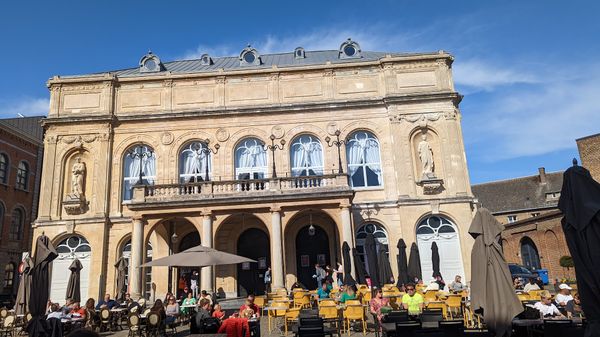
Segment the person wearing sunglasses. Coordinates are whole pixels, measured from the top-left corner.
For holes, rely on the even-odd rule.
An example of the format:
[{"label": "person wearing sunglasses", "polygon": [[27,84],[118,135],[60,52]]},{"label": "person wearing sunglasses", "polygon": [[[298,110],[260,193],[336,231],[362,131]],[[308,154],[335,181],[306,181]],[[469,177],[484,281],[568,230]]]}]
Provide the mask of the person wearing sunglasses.
[{"label": "person wearing sunglasses", "polygon": [[410,283],[405,286],[406,294],[402,298],[402,302],[404,309],[408,310],[409,315],[419,315],[423,308],[424,303],[424,299],[422,295],[416,292],[415,284]]}]

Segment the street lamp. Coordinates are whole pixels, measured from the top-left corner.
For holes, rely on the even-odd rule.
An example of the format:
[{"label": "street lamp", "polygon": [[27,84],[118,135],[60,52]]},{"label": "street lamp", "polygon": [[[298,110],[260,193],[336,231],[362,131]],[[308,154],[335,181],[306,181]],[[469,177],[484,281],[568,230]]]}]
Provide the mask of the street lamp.
[{"label": "street lamp", "polygon": [[283,150],[284,146],[286,142],[283,138],[280,141],[281,146],[275,144],[275,139],[277,138],[273,134],[269,137],[271,141],[271,145],[267,145],[263,147],[264,152],[265,151],[270,150],[272,153],[272,178],[276,178],[275,156],[275,151],[279,149],[279,150]]},{"label": "street lamp", "polygon": [[140,144],[128,152],[128,154],[134,161],[138,158],[140,162],[139,167],[139,179],[136,185],[140,185],[143,184],[143,159],[148,159],[152,157],[153,156],[153,152],[151,148],[146,147],[146,149],[144,149],[144,145],[145,144],[141,143]]},{"label": "street lamp", "polygon": [[336,136],[336,140],[335,141],[331,141],[331,139],[328,135],[325,139],[325,140],[329,147],[336,146],[337,146],[338,156],[338,169],[339,175],[343,173],[341,158],[340,146],[345,145],[349,142],[345,140],[340,140],[340,134],[341,134],[340,130],[336,130],[334,134]]},{"label": "street lamp", "polygon": [[210,141],[209,139],[205,139],[206,147],[200,146],[199,150],[198,148],[197,150],[203,153],[205,156],[206,163],[205,164],[205,181],[209,181],[209,170],[208,166],[209,158],[208,156],[212,153],[216,155],[220,147],[219,143],[215,144],[214,149],[209,148]]}]

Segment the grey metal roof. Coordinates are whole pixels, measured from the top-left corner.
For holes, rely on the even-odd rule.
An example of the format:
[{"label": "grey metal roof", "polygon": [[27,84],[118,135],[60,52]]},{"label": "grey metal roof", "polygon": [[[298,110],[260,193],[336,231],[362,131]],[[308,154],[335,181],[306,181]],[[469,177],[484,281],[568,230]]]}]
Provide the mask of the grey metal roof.
[{"label": "grey metal roof", "polygon": [[546,199],[546,193],[561,192],[563,177],[563,172],[545,173],[546,179],[546,184],[540,184],[540,176],[536,175],[473,185],[471,190],[483,207],[487,208],[493,213],[502,213],[521,210],[534,209],[552,207],[557,207],[558,198],[548,201]]},{"label": "grey metal roof", "polygon": [[[328,62],[335,64],[376,61],[388,55],[394,56],[411,55],[429,55],[437,53],[417,54],[389,53],[383,52],[361,51],[361,58],[355,58],[339,59],[339,50],[325,50],[323,51],[305,51],[305,58],[295,58],[294,52],[270,54],[260,54],[261,61],[261,65],[241,65],[238,56],[224,57],[212,57],[213,64],[209,65],[202,64],[200,59],[186,60],[167,62],[163,62],[164,71],[169,71],[173,73],[192,73],[215,72],[221,69],[225,70],[258,69],[266,69],[275,66],[279,68],[284,68],[300,66],[319,65],[324,65]],[[121,77],[126,77],[150,75],[154,75],[157,73],[141,73],[138,67],[119,70],[109,72]]]},{"label": "grey metal roof", "polygon": [[0,119],[0,128],[6,128],[39,142],[43,142],[44,130],[40,122],[46,117],[44,116],[35,116],[31,117],[22,117],[16,118]]}]

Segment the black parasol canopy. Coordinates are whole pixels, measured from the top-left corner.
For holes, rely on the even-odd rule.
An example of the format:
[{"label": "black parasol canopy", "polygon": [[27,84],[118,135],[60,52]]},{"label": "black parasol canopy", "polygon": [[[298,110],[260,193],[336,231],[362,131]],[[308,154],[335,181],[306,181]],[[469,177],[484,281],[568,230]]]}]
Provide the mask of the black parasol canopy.
[{"label": "black parasol canopy", "polygon": [[84,268],[79,259],[75,258],[71,265],[69,267],[71,274],[68,282],[65,299],[71,299],[75,302],[81,302],[80,283],[80,271]]},{"label": "black parasol canopy", "polygon": [[436,243],[437,242],[433,242],[431,246],[432,254],[431,253],[432,259],[433,273],[432,275],[434,279],[438,276],[439,276],[443,278],[440,272],[440,257],[438,247]]},{"label": "black parasol canopy", "polygon": [[25,315],[28,311],[28,305],[30,297],[31,285],[31,273],[33,266],[33,261],[28,254],[23,261],[23,271],[21,275],[14,309],[16,315]]},{"label": "black parasol canopy", "polygon": [[415,279],[422,280],[422,276],[420,258],[419,251],[416,243],[412,243],[411,248],[408,265],[408,274],[410,278],[410,282],[414,282]]},{"label": "black parasol canopy", "polygon": [[365,277],[366,273],[365,269],[364,264],[360,259],[358,252],[356,248],[352,248],[352,253],[354,260],[357,279],[356,281],[360,284],[366,284],[366,280]]},{"label": "black parasol canopy", "polygon": [[394,283],[394,280],[388,256],[386,247],[384,245],[380,245],[378,253],[378,260],[379,280],[382,285]]},{"label": "black parasol canopy", "polygon": [[127,260],[123,257],[121,257],[114,266],[117,268],[117,271],[116,296],[115,300],[119,301],[123,301],[125,297],[125,293],[127,292],[127,283],[126,285],[125,280],[127,273]]},{"label": "black parasol canopy", "polygon": [[49,288],[50,282],[48,269],[50,264],[58,255],[49,238],[43,234],[36,240],[36,248],[34,256],[34,266],[31,273],[31,292],[29,304],[29,311],[33,318],[28,322],[27,330],[30,337],[48,336],[45,330],[45,320],[44,316],[49,296]]},{"label": "black parasol canopy", "polygon": [[343,262],[343,267],[344,271],[343,282],[346,285],[355,285],[356,283],[351,274],[351,270],[352,266],[350,255],[350,248],[347,242],[345,241],[344,241],[342,246]]},{"label": "black parasol canopy", "polygon": [[410,279],[408,274],[408,270],[406,250],[406,245],[403,239],[399,239],[397,246],[399,253],[397,257],[398,271],[397,286],[399,287],[410,282]]},{"label": "black parasol canopy", "polygon": [[376,243],[374,237],[372,233],[368,233],[365,240],[364,248],[365,252],[365,256],[368,267],[369,276],[371,280],[371,286],[379,288],[381,286],[379,278],[378,265],[378,261],[376,247]]},{"label": "black parasol canopy", "polygon": [[600,260],[600,218],[600,184],[594,180],[587,169],[576,165],[576,161],[574,160],[575,165],[564,172],[562,189],[558,206],[564,215],[562,222],[562,226],[569,250],[573,258],[579,294],[583,310],[587,319],[586,336],[600,336],[600,270],[597,265]]}]

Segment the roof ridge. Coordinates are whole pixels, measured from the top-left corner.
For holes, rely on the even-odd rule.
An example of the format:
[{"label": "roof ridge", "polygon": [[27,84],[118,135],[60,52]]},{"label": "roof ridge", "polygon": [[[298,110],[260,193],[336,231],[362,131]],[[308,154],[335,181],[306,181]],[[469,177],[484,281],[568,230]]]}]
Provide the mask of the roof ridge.
[{"label": "roof ridge", "polygon": [[[477,184],[473,184],[472,187],[494,184],[502,183],[506,182],[519,180],[523,180],[528,178],[539,177],[539,173],[535,175],[531,175],[527,176],[517,177],[503,179],[491,181]],[[551,175],[563,174],[566,171],[556,171],[552,172],[546,172],[546,176]]]}]

